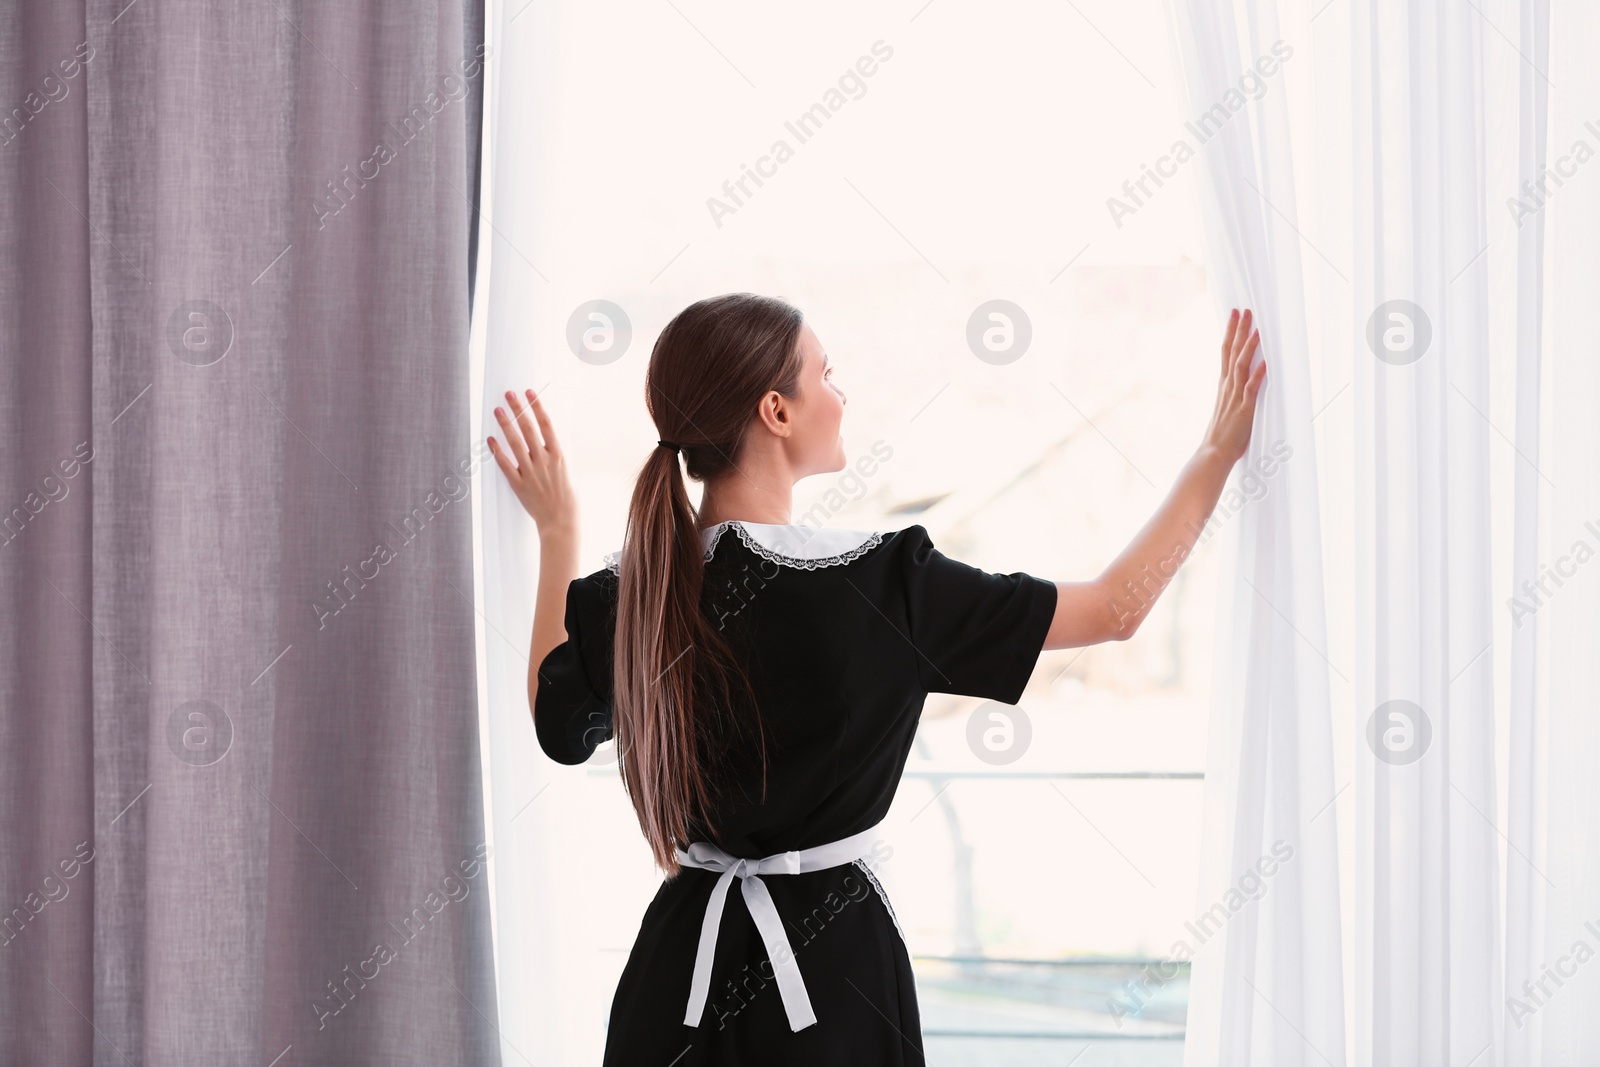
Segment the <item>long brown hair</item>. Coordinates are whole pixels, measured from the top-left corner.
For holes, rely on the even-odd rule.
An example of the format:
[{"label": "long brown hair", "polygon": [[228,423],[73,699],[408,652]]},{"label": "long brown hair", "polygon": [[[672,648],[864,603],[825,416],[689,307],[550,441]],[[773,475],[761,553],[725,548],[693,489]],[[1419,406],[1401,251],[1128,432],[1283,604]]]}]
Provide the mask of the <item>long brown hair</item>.
[{"label": "long brown hair", "polygon": [[[723,633],[702,608],[707,578],[698,515],[691,503],[676,452],[658,445],[644,464],[632,493],[619,569],[613,692],[614,725],[622,779],[658,865],[671,877],[679,870],[674,848],[688,846],[696,822],[715,834],[711,813],[732,794],[748,734],[757,738],[764,800],[767,747],[749,678]],[[779,299],[747,293],[733,293],[701,300],[680,311],[665,327],[654,345],[646,377],[646,400],[660,439],[680,445],[687,475],[703,483],[738,473],[739,452],[756,417],[759,400],[770,391],[796,398],[802,364],[798,341],[803,318],[799,310]]]}]

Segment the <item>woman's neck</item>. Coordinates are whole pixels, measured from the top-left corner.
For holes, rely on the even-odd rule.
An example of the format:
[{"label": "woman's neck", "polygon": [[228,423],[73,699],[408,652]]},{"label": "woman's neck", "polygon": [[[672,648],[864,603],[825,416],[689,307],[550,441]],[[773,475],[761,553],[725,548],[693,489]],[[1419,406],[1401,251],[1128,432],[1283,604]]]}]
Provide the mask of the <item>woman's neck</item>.
[{"label": "woman's neck", "polygon": [[791,522],[792,494],[786,490],[781,495],[753,490],[743,492],[715,493],[708,487],[704,495],[697,517],[701,529],[706,529],[724,521],[744,521],[763,524],[782,525]]}]

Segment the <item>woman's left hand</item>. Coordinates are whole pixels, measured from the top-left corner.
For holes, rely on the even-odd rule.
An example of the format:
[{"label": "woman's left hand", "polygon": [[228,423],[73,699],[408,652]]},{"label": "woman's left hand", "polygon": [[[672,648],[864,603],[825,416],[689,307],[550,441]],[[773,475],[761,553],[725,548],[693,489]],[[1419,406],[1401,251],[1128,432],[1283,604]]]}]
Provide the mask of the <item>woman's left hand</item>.
[{"label": "woman's left hand", "polygon": [[535,521],[541,535],[557,531],[575,534],[577,523],[577,499],[566,470],[565,458],[556,437],[553,425],[534,390],[527,389],[528,404],[525,409],[517,395],[508,391],[505,398],[512,409],[510,416],[501,406],[493,411],[510,447],[502,445],[492,436],[488,438],[489,447],[518,500]]},{"label": "woman's left hand", "polygon": [[1259,330],[1252,330],[1252,311],[1233,309],[1221,349],[1221,374],[1215,408],[1205,435],[1204,444],[1217,450],[1232,463],[1243,456],[1249,443],[1256,409],[1256,400],[1266,374],[1266,363],[1264,359],[1252,371],[1251,363],[1260,342]]}]

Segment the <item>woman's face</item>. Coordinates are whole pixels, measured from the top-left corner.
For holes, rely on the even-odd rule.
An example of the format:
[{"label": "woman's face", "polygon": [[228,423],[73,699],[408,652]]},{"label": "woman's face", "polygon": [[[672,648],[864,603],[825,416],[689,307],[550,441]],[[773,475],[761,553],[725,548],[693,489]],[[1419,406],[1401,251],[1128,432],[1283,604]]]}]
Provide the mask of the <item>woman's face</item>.
[{"label": "woman's face", "polygon": [[790,445],[791,455],[799,476],[841,470],[846,462],[840,429],[847,397],[833,382],[834,372],[825,351],[809,325],[802,323],[798,343],[804,360],[800,380],[800,388]]}]

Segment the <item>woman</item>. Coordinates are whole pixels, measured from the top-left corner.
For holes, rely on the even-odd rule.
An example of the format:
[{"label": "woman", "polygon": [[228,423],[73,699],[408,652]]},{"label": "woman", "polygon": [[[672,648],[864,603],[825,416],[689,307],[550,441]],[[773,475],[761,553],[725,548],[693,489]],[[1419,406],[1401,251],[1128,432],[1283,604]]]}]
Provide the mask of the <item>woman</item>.
[{"label": "woman", "polygon": [[[875,828],[889,808],[929,691],[1018,702],[1040,652],[1130,638],[1204,525],[1248,440],[1266,365],[1250,366],[1259,341],[1248,311],[1231,313],[1222,347],[1218,397],[1205,437],[1164,502],[1122,554],[1093,582],[1053,582],[1024,573],[991,574],[943,556],[920,524],[896,530],[821,530],[789,523],[794,481],[845,466],[840,427],[845,404],[826,353],[798,310],[776,299],[741,292],[703,300],[684,309],[662,330],[647,370],[647,403],[661,438],[635,483],[623,549],[602,569],[578,578],[578,508],[552,422],[533,390],[495,410],[506,444],[488,438],[496,461],[539,528],[541,563],[527,692],[540,745],[554,761],[576,765],[615,735],[623,782],[665,880],[647,910],[612,1004],[604,1064],[613,1066],[924,1064],[914,977],[897,921],[866,860],[883,846]],[[688,475],[704,484],[698,511],[679,472],[680,452]]]}]

